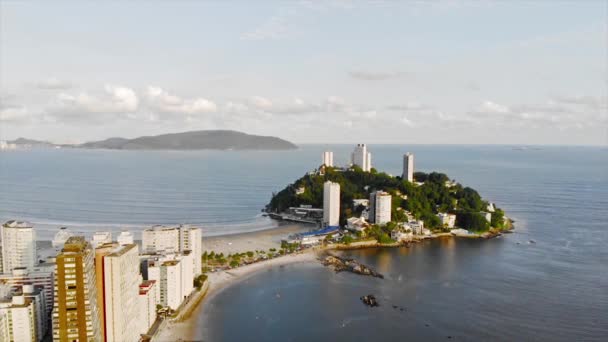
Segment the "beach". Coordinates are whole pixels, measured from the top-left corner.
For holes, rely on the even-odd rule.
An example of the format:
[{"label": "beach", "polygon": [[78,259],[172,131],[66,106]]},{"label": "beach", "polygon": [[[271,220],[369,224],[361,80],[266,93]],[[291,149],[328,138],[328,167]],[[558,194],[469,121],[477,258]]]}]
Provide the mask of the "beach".
[{"label": "beach", "polygon": [[[169,322],[158,332],[153,341],[169,342],[171,341],[202,340],[200,335],[202,332],[195,322],[197,318],[204,309],[205,303],[224,289],[253,275],[267,269],[289,264],[316,262],[317,256],[316,249],[307,249],[301,252],[281,256],[228,270],[208,273],[209,288],[203,299],[188,318],[179,322]],[[281,224],[278,228],[248,233],[203,238],[203,250],[227,254],[257,250],[267,250],[271,248],[280,248],[281,240],[291,234],[310,230],[313,226],[294,224]]]}]

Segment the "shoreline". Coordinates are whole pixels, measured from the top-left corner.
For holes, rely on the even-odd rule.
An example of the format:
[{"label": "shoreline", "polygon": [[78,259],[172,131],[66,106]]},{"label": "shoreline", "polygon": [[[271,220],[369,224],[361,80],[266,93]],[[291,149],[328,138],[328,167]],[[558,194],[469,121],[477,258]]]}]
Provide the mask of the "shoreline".
[{"label": "shoreline", "polygon": [[170,320],[167,323],[151,341],[201,340],[199,334],[202,332],[196,324],[201,312],[205,309],[205,304],[227,288],[261,272],[270,268],[282,266],[316,262],[319,250],[317,249],[308,249],[300,252],[285,255],[243,266],[233,269],[209,273],[207,281],[208,288],[198,304],[192,310],[188,317],[178,322]]},{"label": "shoreline", "polygon": [[[189,310],[188,317],[178,321],[170,320],[157,334],[151,341],[200,340],[202,332],[196,323],[206,304],[228,287],[241,282],[265,270],[281,266],[316,262],[321,253],[331,251],[340,251],[371,248],[389,248],[408,247],[412,244],[419,243],[425,240],[432,240],[448,238],[479,239],[491,239],[506,233],[513,232],[513,225],[507,229],[468,236],[461,236],[448,233],[434,234],[428,237],[419,238],[406,242],[398,242],[387,244],[382,244],[374,240],[354,242],[348,245],[342,244],[334,244],[327,246],[309,248],[299,252],[284,255],[231,269],[207,273],[206,291],[194,307]],[[233,252],[240,248],[239,252],[243,252],[242,246],[260,242],[280,245],[280,239],[285,236],[286,231],[290,231],[306,229],[306,225],[295,224],[262,231],[211,237],[202,241],[205,251],[209,245],[216,247],[218,251],[225,253]],[[229,240],[234,242],[224,243]]]}]

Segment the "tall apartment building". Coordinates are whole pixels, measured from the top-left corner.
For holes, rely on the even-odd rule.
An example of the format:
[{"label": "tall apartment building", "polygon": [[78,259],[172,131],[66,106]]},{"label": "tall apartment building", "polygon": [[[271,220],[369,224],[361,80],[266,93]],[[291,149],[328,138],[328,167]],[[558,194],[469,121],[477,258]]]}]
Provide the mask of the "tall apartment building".
[{"label": "tall apartment building", "polygon": [[22,295],[15,295],[10,298],[0,299],[0,341],[22,342],[36,342],[41,341],[43,336],[39,336],[37,321],[36,303],[34,299],[26,297]]},{"label": "tall apartment building", "polygon": [[154,280],[158,286],[158,293],[157,302],[163,306],[167,306],[176,310],[183,301],[193,290],[194,275],[192,271],[194,262],[192,253],[186,251],[180,255],[171,255],[159,257],[157,260],[147,260],[147,280]]},{"label": "tall apartment building", "polygon": [[329,166],[327,167],[332,167],[334,166],[333,159],[333,152],[329,151],[324,151],[322,157],[322,165]]},{"label": "tall apartment building", "polygon": [[156,291],[156,287],[158,286],[154,280],[144,280],[139,286],[139,297],[138,295],[140,318],[141,325],[140,330],[142,334],[146,333],[156,320],[156,308],[157,302],[155,293]]},{"label": "tall apartment building", "polygon": [[364,144],[357,144],[357,145],[351,155],[351,162],[352,164],[360,167],[363,171],[368,172],[370,171],[372,166],[371,161],[371,153],[367,151],[367,146]]},{"label": "tall apartment building", "polygon": [[370,222],[378,224],[385,224],[391,221],[392,197],[389,193],[382,191],[377,191],[370,194],[370,207],[369,218]]},{"label": "tall apartment building", "polygon": [[412,182],[414,181],[413,175],[414,171],[414,154],[407,152],[403,157],[403,166],[402,179]]},{"label": "tall apartment building", "polygon": [[37,264],[36,245],[36,236],[34,228],[30,223],[12,220],[3,224],[0,228],[0,232],[2,251],[2,266],[0,273],[6,272],[10,272],[15,268],[25,267],[26,268],[32,268]]},{"label": "tall apartment building", "polygon": [[139,250],[136,244],[118,246],[109,253],[103,257],[103,274],[96,274],[103,277],[104,305],[104,319],[105,325],[104,330],[105,342],[139,341],[141,330],[133,326],[133,322],[140,322],[139,299],[139,286],[142,280],[139,270]]},{"label": "tall apartment building", "polygon": [[55,280],[55,294],[53,312],[53,342],[70,342],[74,341],[83,342],[93,341],[98,342],[102,340],[102,334],[99,319],[95,281],[94,252],[84,237],[80,236],[73,236],[67,240],[62,250],[56,257]]},{"label": "tall apartment building", "polygon": [[107,243],[100,246],[95,249],[95,260],[94,258],[95,270],[96,303],[98,310],[99,323],[101,334],[101,339],[105,341],[105,319],[106,315],[105,311],[104,282],[104,257],[112,252],[116,248],[119,246],[116,242]]},{"label": "tall apartment building", "polygon": [[338,183],[334,183],[330,181],[326,181],[324,184],[323,201],[323,222],[325,226],[339,226],[340,210],[340,186]]},{"label": "tall apartment building", "polygon": [[12,287],[18,287],[26,285],[34,286],[34,288],[41,288],[45,298],[45,316],[50,319],[53,307],[54,295],[54,272],[41,267],[36,267],[32,269],[20,268],[16,268],[10,273],[0,274],[0,286],[4,285]]},{"label": "tall apartment building", "polygon": [[188,225],[168,226],[157,225],[144,230],[142,234],[142,247],[143,253],[156,254],[165,254],[182,253],[188,250],[192,252],[194,260],[193,271],[194,275],[200,274],[202,270],[202,263],[201,259],[202,253],[202,229]]}]

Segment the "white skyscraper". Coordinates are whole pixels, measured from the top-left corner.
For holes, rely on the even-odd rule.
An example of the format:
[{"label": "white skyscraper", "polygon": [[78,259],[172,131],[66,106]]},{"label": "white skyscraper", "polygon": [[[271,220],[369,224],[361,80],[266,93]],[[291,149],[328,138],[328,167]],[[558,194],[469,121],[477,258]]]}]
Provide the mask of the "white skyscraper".
[{"label": "white skyscraper", "polygon": [[11,220],[3,224],[0,229],[2,252],[2,268],[0,272],[11,272],[13,269],[22,267],[30,269],[34,267],[37,263],[36,252],[36,236],[34,228],[30,223]]},{"label": "white skyscraper", "polygon": [[118,246],[110,253],[103,257],[103,275],[96,275],[103,277],[104,304],[105,340],[109,342],[135,341],[139,340],[141,329],[134,329],[131,325],[132,322],[139,322],[140,318],[139,285],[143,282],[139,270],[139,259],[138,246],[134,244]]},{"label": "white skyscraper", "polygon": [[375,191],[370,196],[370,222],[378,224],[385,224],[391,221],[391,214],[392,198],[390,194],[386,192],[382,191]]},{"label": "white skyscraper", "polygon": [[360,167],[363,171],[368,172],[370,171],[372,166],[371,161],[371,153],[367,151],[367,148],[365,144],[357,144],[357,145],[351,155],[351,162],[352,164]]},{"label": "white skyscraper", "polygon": [[407,152],[403,157],[403,168],[402,179],[407,180],[410,182],[413,182],[414,178],[413,179],[414,167],[414,154]]},{"label": "white skyscraper", "polygon": [[322,160],[323,165],[330,167],[332,167],[334,166],[333,161],[333,152],[330,151],[326,151],[323,153]]},{"label": "white skyscraper", "polygon": [[339,226],[340,208],[340,186],[338,183],[334,183],[330,181],[324,182],[323,210],[323,221],[324,225],[329,226]]}]

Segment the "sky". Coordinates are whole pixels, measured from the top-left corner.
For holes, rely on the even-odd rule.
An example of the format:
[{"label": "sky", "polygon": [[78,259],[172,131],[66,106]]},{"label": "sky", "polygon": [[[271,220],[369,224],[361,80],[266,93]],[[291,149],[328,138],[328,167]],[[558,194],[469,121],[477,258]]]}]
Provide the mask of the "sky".
[{"label": "sky", "polygon": [[66,143],[206,129],[231,129],[253,134],[277,136],[298,143],[438,144],[523,144],[608,145],[608,1],[336,1],[236,1],[28,2],[0,0],[0,141],[23,137]]}]

